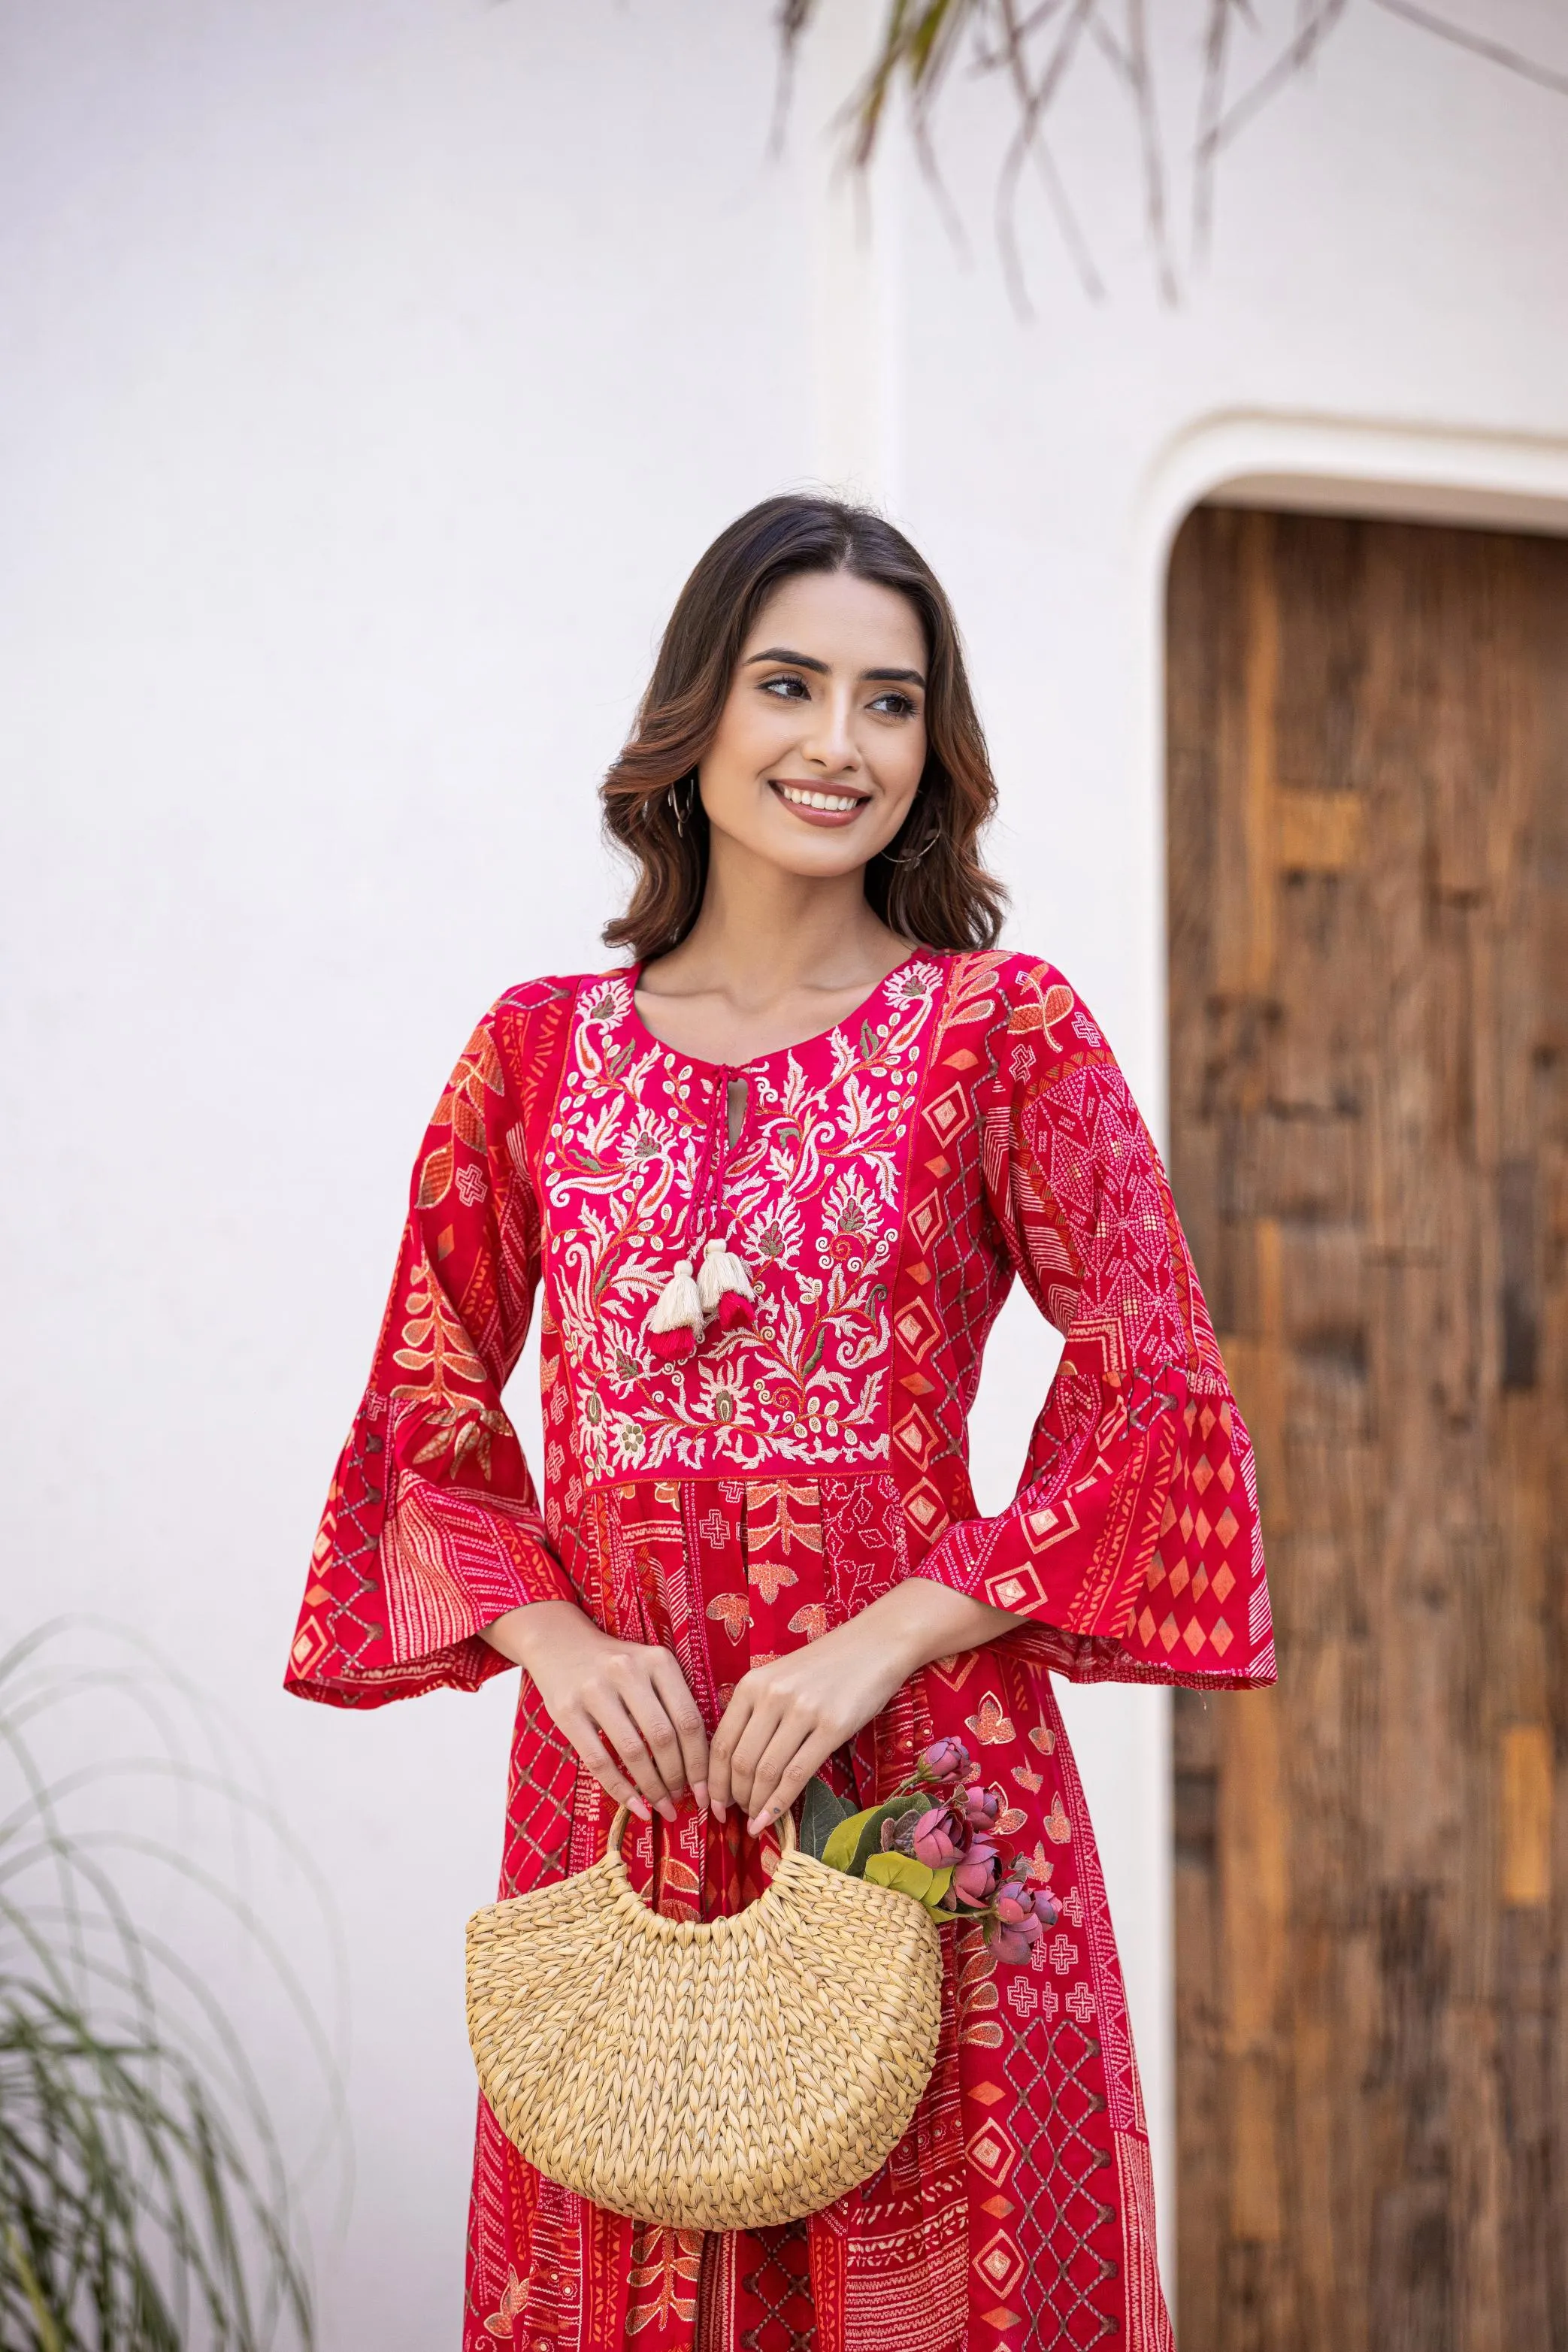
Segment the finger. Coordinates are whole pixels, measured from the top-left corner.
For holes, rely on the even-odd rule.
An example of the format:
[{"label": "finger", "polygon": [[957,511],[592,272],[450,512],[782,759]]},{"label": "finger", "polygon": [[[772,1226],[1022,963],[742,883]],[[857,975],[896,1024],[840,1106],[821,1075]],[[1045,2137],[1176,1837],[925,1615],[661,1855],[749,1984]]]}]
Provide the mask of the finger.
[{"label": "finger", "polygon": [[595,1710],[598,1728],[648,1802],[667,1820],[675,1820],[675,1806],[655,1759],[637,1724],[625,1704],[617,1699]]},{"label": "finger", "polygon": [[784,1709],[777,1696],[763,1690],[753,1702],[749,1717],[731,1759],[731,1778],[736,1801],[743,1805],[749,1816],[754,1811],[753,1785],[756,1769],[779,1730]]},{"label": "finger", "polygon": [[684,1778],[700,1809],[708,1806],[709,1745],[702,1717],[674,1654],[661,1649],[655,1655],[654,1680],[679,1742]]},{"label": "finger", "polygon": [[835,1750],[832,1734],[815,1731],[795,1746],[794,1754],[778,1762],[771,1747],[753,1780],[753,1801],[747,1830],[753,1835],[782,1819],[784,1813],[799,1799],[810,1780]]},{"label": "finger", "polygon": [[773,1818],[768,1811],[769,1803],[784,1775],[815,1727],[805,1724],[794,1710],[784,1710],[752,1774],[747,1826],[752,1834],[765,1819]]},{"label": "finger", "polygon": [[590,1721],[585,1717],[567,1734],[582,1762],[616,1804],[626,1803],[637,1818],[645,1822],[651,1821],[651,1808],[597,1736]]},{"label": "finger", "polygon": [[680,1741],[661,1695],[651,1678],[625,1691],[623,1701],[660,1777],[665,1793],[664,1803],[670,1807],[669,1818],[674,1818],[674,1808],[686,1793],[686,1774]]},{"label": "finger", "polygon": [[721,1820],[735,1798],[732,1761],[735,1749],[747,1727],[756,1697],[755,1686],[748,1687],[748,1680],[743,1676],[731,1696],[710,1743],[709,1754],[709,1783],[710,1809],[715,1820]]}]

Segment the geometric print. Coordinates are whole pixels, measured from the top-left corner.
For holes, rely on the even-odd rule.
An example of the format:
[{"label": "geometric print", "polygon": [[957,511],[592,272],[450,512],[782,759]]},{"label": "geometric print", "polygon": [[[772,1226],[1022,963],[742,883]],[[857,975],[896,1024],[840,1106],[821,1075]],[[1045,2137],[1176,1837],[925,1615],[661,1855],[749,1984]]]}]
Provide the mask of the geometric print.
[{"label": "geometric print", "polygon": [[[673,1650],[710,1730],[748,1664],[807,1644],[910,1574],[936,1579],[1011,1613],[1012,1633],[917,1674],[828,1770],[841,1792],[867,1803],[897,1784],[925,1738],[959,1737],[1061,1916],[1023,1967],[997,1969],[973,1930],[944,1928],[945,2018],[931,2081],[905,2137],[875,2179],[791,2231],[703,2236],[627,2224],[533,2173],[481,2106],[473,2189],[464,2352],[1041,2352],[1121,2338],[1142,2352],[1170,2352],[1155,2258],[1146,2131],[1104,1884],[1050,1675],[1224,1686],[1271,1681],[1275,1669],[1252,1458],[1157,1154],[1098,1025],[1055,968],[1023,956],[920,950],[822,1036],[730,1070],[662,1047],[636,1013],[636,971],[538,981],[507,992],[479,1024],[444,1089],[416,1164],[405,1234],[368,1385],[332,1477],[286,1677],[299,1695],[353,1708],[508,1671],[479,1630],[515,1605],[569,1598],[612,1632]],[[505,1818],[502,1895],[549,1883],[601,1853],[610,1808],[521,1679]],[[968,1481],[967,1431],[987,1335],[1015,1280],[1065,1339],[1011,1505],[983,1517]],[[767,1858],[735,1817],[718,1826],[688,1813],[627,1833],[631,1876],[666,1916],[730,1915],[764,1887]],[[754,1330],[710,1331],[684,1366],[654,1361],[642,1325],[673,1265],[718,1235],[745,1258],[758,1298]],[[537,1309],[544,1451],[537,1489],[502,1400]]]}]

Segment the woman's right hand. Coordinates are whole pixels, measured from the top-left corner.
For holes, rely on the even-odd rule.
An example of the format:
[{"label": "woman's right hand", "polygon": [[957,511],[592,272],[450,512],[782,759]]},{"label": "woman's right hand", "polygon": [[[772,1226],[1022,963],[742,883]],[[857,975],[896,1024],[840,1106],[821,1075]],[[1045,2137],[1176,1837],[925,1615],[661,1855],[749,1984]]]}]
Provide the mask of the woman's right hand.
[{"label": "woman's right hand", "polygon": [[605,1633],[573,1602],[545,1600],[512,1610],[482,1631],[487,1643],[529,1673],[552,1720],[609,1796],[647,1822],[653,1809],[673,1822],[678,1801],[689,1790],[700,1810],[707,1810],[708,1741],[702,1718],[673,1653],[664,1647],[622,1641]]}]

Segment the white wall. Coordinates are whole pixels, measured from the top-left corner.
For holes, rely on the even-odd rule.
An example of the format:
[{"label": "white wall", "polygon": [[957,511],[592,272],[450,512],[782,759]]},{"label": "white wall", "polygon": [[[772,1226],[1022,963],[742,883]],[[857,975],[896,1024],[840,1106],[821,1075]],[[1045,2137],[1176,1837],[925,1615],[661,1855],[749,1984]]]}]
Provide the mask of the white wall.
[{"label": "white wall", "polygon": [[[595,835],[594,782],[620,737],[669,596],[711,530],[765,490],[819,475],[885,496],[945,575],[964,622],[1005,795],[995,857],[1015,889],[1014,940],[1050,953],[1079,980],[1157,1116],[1163,1087],[1157,593],[1163,543],[1184,495],[1226,470],[1224,433],[1183,468],[1205,420],[1248,415],[1269,469],[1332,463],[1337,418],[1375,426],[1423,479],[1494,447],[1525,488],[1568,463],[1564,102],[1363,10],[1227,159],[1213,263],[1173,313],[1148,289],[1122,111],[1101,75],[1061,148],[1112,288],[1091,306],[1027,192],[1020,214],[1037,319],[1016,315],[990,241],[998,94],[954,80],[941,143],[973,255],[956,256],[915,169],[892,158],[863,245],[805,131],[866,23],[864,5],[814,55],[785,159],[764,152],[774,85],[768,0],[56,0],[45,9],[0,10],[0,270],[6,879],[7,1628],[65,1606],[132,1617],[223,1695],[337,1889],[351,1958],[356,2197],[346,2237],[323,2248],[331,2345],[415,2352],[454,2340],[472,2096],[460,2015],[460,1922],[494,1880],[509,1690],[354,1719],[284,1701],[278,1686],[313,1518],[376,1328],[413,1143],[472,1016],[511,979],[590,961],[612,887]],[[1157,2134],[1171,2128],[1164,1708],[1147,1695],[1090,1692],[1071,1709],[1108,1859]],[[1047,1352],[1011,1310],[996,1341],[976,1454],[993,1497],[1010,1484]],[[1546,46],[1546,0],[1470,0],[1479,21]],[[1194,26],[1170,26],[1172,75],[1190,73]]]}]

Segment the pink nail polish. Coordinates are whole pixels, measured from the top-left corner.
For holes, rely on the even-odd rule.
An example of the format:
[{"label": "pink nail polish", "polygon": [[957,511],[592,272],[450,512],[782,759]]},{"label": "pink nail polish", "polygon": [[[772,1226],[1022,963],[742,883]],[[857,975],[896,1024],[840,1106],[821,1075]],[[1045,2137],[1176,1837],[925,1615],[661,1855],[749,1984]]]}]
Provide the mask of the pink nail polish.
[{"label": "pink nail polish", "polygon": [[647,1801],[639,1794],[631,1798],[627,1801],[629,1809],[636,1818],[646,1823],[651,1822],[651,1812]]},{"label": "pink nail polish", "polygon": [[674,1824],[678,1817],[675,1804],[668,1798],[663,1798],[658,1801],[657,1810],[661,1817],[667,1823]]},{"label": "pink nail polish", "polygon": [[690,1792],[699,1810],[707,1809],[709,1804],[709,1793],[706,1781],[700,1780],[693,1783]]}]

